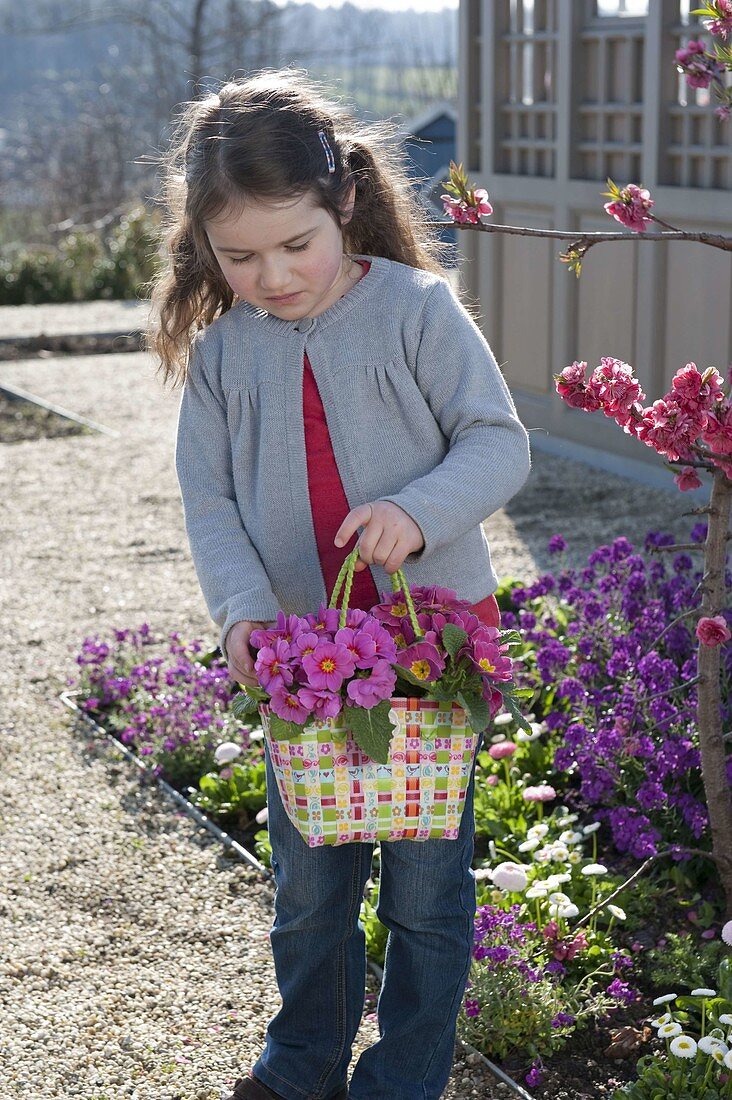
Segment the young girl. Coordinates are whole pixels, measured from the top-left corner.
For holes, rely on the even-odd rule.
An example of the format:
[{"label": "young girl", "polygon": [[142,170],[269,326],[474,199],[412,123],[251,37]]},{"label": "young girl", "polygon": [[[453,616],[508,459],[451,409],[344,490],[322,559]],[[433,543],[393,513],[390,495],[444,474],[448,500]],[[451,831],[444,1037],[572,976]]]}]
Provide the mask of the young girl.
[{"label": "young girl", "polygon": [[[452,587],[489,625],[498,625],[497,580],[481,523],[519,491],[530,469],[528,438],[485,337],[452,290],[436,258],[443,247],[427,223],[386,123],[361,124],[300,70],[265,70],[186,105],[166,163],[169,267],[153,288],[160,322],[149,340],[167,379],[183,384],[175,459],[192,559],[232,677],[241,684],[256,683],[248,637],[256,626],[272,624],[279,609],[302,615],[327,602],[341,564],[358,540],[360,560],[349,605],[367,610],[391,589],[390,576],[403,565],[410,584]],[[390,931],[377,1013],[380,1039],[359,1058],[347,1088],[347,1073],[364,1003],[366,960],[360,905],[371,868],[373,843],[308,848],[285,814],[266,749],[269,833],[276,887],[271,943],[282,1007],[269,1023],[264,1050],[229,1099],[438,1100],[450,1076],[458,1014],[470,966],[475,908],[473,767],[458,839],[381,843],[378,917]]]}]

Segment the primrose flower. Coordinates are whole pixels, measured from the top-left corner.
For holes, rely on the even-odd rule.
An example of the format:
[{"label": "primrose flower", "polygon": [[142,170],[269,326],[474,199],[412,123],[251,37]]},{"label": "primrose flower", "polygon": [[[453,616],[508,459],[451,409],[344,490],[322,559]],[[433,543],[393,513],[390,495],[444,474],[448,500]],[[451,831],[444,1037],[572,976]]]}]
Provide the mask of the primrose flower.
[{"label": "primrose flower", "polygon": [[427,642],[417,642],[399,651],[396,657],[396,662],[407,669],[420,680],[427,681],[437,680],[445,669],[445,662],[435,645]]},{"label": "primrose flower", "polygon": [[697,1048],[697,1043],[692,1037],[684,1034],[680,1034],[673,1038],[670,1045],[670,1050],[673,1055],[687,1059],[693,1058],[696,1054]]},{"label": "primrose flower", "polygon": [[668,1039],[673,1038],[681,1034],[683,1030],[681,1024],[674,1022],[670,1022],[662,1025],[658,1028],[658,1037]]},{"label": "primrose flower", "polygon": [[286,688],[279,686],[272,692],[269,706],[274,713],[284,720],[294,722],[300,725],[304,724],[311,713],[310,708],[305,705],[298,692],[291,692]]},{"label": "primrose flower", "polygon": [[495,885],[501,889],[513,892],[520,892],[526,889],[528,880],[525,868],[521,865],[509,861],[500,864],[492,871],[492,878]]},{"label": "primrose flower", "polygon": [[303,704],[308,707],[315,716],[320,720],[337,717],[341,712],[342,704],[339,694],[325,689],[316,689],[305,687],[301,687],[298,692],[299,697]]},{"label": "primrose flower", "polygon": [[282,638],[276,638],[270,646],[265,645],[259,650],[255,663],[255,669],[259,682],[271,695],[276,687],[286,688],[292,685],[294,676],[293,670],[288,663],[291,657],[291,644]]},{"label": "primrose flower", "polygon": [[477,670],[494,681],[509,681],[512,676],[512,664],[511,659],[501,654],[500,647],[491,642],[475,641],[470,659]]},{"label": "primrose flower", "polygon": [[286,616],[281,609],[277,614],[275,625],[269,628],[258,628],[251,632],[250,641],[254,647],[259,648],[272,645],[275,640],[281,639],[290,645],[304,628],[304,621],[297,615]]},{"label": "primrose flower", "polygon": [[310,686],[317,689],[339,690],[344,679],[352,676],[355,668],[354,654],[342,644],[321,639],[313,652],[304,656],[302,662],[303,668],[307,674]]},{"label": "primrose flower", "polygon": [[214,760],[217,765],[228,764],[242,753],[241,746],[233,742],[224,742],[216,748],[214,755]]},{"label": "primrose flower", "polygon": [[380,659],[374,664],[370,677],[356,677],[348,683],[346,690],[350,700],[356,705],[366,709],[370,709],[377,704],[392,695],[396,681],[396,673],[388,661]]}]

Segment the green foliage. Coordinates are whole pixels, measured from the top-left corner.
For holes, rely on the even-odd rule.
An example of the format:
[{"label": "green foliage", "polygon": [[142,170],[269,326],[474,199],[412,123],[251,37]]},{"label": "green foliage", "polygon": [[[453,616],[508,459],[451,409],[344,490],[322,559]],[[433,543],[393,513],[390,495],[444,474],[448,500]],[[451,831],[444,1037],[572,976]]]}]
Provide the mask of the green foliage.
[{"label": "green foliage", "polygon": [[371,708],[344,706],[343,711],[346,726],[352,731],[354,738],[363,752],[373,760],[382,763],[387,763],[389,759],[389,749],[395,727],[389,716],[391,704],[387,698]]},{"label": "green foliage", "polygon": [[0,305],[33,304],[104,299],[144,298],[158,265],[158,234],[153,215],[142,206],[136,206],[124,215],[115,227],[104,236],[95,231],[72,230],[62,237],[56,247],[15,244],[6,245],[0,258]]},{"label": "green foliage", "polygon": [[673,1056],[667,1059],[657,1055],[646,1055],[637,1062],[638,1079],[613,1092],[611,1100],[668,1100],[669,1096],[683,1100],[719,1100],[724,1095],[719,1088],[716,1071],[710,1081],[710,1058],[689,1061]]},{"label": "green foliage", "polygon": [[366,952],[368,957],[379,965],[383,967],[385,958],[388,930],[379,920],[376,910],[379,894],[379,885],[378,880],[373,883],[362,900],[360,920],[364,928],[366,940]]},{"label": "green foliage", "polygon": [[683,982],[689,989],[714,986],[719,965],[728,950],[720,939],[702,941],[696,933],[690,931],[685,934],[669,932],[664,935],[665,946],[653,948],[642,954],[639,960],[643,968],[644,975],[658,987],[678,988],[680,980],[679,976],[683,974]]},{"label": "green foliage", "polygon": [[214,814],[219,818],[225,818],[238,828],[245,828],[267,802],[266,791],[265,760],[262,750],[258,750],[247,760],[246,755],[222,770],[223,775],[213,769],[200,777],[198,791],[190,789],[189,800],[206,814]]}]

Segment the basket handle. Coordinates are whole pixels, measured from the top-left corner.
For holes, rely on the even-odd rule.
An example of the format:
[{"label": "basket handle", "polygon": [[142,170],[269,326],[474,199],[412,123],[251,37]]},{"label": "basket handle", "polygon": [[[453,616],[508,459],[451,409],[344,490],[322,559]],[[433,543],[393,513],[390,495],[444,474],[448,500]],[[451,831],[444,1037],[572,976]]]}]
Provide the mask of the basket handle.
[{"label": "basket handle", "polygon": [[[337,577],[329,603],[329,608],[337,608],[337,602],[343,586],[343,599],[339,623],[340,629],[345,626],[348,607],[356,564],[359,557],[358,545],[345,559]],[[419,625],[409,587],[403,572],[400,568],[391,577],[393,592],[401,590],[403,593],[411,625],[416,637],[423,637],[423,632]]]}]

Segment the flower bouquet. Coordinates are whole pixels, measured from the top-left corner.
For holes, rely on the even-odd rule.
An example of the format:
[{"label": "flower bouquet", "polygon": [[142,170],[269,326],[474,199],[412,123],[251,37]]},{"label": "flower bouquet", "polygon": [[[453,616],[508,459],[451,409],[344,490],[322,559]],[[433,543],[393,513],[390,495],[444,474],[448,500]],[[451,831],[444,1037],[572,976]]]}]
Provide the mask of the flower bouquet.
[{"label": "flower bouquet", "polygon": [[[508,647],[520,641],[518,634],[483,625],[453,590],[408,585],[400,569],[392,577],[393,592],[368,612],[347,608],[358,554],[357,548],[345,559],[328,606],[302,617],[279,612],[275,626],[252,631],[250,642],[257,651],[255,666],[259,687],[248,687],[233,700],[234,712],[243,719],[258,709],[287,815],[310,846],[362,841],[456,839],[478,737],[504,703],[523,727],[530,728],[518,710]],[[342,608],[336,606],[343,585]]]}]

